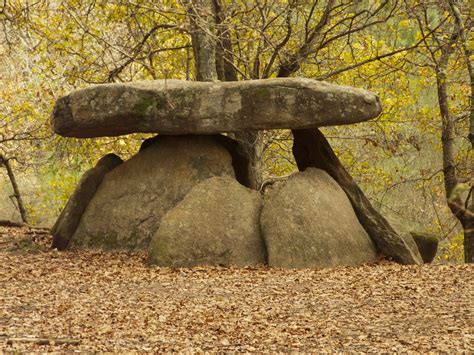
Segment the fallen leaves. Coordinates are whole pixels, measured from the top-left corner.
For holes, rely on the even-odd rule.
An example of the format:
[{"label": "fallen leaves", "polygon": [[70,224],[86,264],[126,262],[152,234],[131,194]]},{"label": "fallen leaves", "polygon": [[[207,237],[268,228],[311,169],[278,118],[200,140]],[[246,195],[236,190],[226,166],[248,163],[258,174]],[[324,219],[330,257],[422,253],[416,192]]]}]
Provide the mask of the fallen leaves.
[{"label": "fallen leaves", "polygon": [[[221,351],[283,351],[426,352],[474,351],[473,329],[474,269],[473,265],[439,265],[405,266],[386,262],[374,265],[314,270],[287,270],[262,268],[231,268],[203,267],[191,269],[176,269],[148,267],[142,254],[106,253],[92,251],[60,252],[41,248],[34,253],[11,252],[12,242],[1,244],[4,238],[23,239],[26,235],[7,232],[3,228],[0,233],[0,347],[6,351]],[[23,342],[7,341],[14,338],[47,339],[43,342]],[[58,344],[49,339],[70,339],[73,343]],[[41,245],[46,245],[46,240],[40,238]]]}]

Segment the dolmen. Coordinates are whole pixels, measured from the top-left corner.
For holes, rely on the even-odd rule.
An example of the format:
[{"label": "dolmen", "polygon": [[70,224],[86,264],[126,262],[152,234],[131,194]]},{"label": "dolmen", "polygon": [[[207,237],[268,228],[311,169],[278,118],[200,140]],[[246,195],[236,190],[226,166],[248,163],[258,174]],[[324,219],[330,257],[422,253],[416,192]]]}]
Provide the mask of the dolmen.
[{"label": "dolmen", "polygon": [[[75,91],[57,101],[52,117],[53,131],[65,137],[85,138],[123,135],[133,133],[157,133],[155,137],[145,140],[136,154],[125,162],[114,154],[107,154],[91,169],[84,174],[52,229],[53,247],[59,249],[90,248],[108,250],[147,251],[149,264],[171,267],[188,267],[200,265],[250,266],[266,264],[272,267],[295,268],[320,267],[369,263],[385,256],[405,264],[417,264],[422,262],[416,243],[409,233],[399,233],[374,209],[325,143],[318,139],[318,127],[358,123],[377,117],[382,110],[378,97],[369,91],[302,78],[282,78],[234,82],[193,82],[177,80],[162,80],[131,83],[98,85]],[[247,170],[248,158],[237,141],[223,134],[270,129],[292,129],[295,139],[294,153],[300,171],[282,182],[261,191],[249,188]]]}]

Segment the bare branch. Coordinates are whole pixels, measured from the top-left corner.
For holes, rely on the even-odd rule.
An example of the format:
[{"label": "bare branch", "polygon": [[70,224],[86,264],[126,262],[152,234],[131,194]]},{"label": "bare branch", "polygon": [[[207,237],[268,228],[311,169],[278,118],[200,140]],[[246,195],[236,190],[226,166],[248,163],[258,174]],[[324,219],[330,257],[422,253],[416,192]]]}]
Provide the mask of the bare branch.
[{"label": "bare branch", "polygon": [[390,52],[367,59],[339,69],[333,71],[323,75],[316,78],[319,80],[326,80],[331,77],[356,68],[372,62],[376,61],[404,52],[411,50],[420,46],[420,44],[425,42],[426,38],[438,29],[448,18],[447,16],[437,27],[433,29],[422,38],[413,45],[395,50]]}]

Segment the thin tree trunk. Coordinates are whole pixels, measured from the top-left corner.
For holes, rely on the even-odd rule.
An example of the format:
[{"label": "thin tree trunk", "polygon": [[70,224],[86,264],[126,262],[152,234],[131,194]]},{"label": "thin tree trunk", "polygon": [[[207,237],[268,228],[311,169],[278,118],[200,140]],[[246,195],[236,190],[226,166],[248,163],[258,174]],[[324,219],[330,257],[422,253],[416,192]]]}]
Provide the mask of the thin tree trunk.
[{"label": "thin tree trunk", "polygon": [[471,143],[471,146],[474,150],[474,70],[471,58],[474,56],[474,51],[470,50],[468,52],[467,45],[465,45],[465,56],[467,63],[467,64],[470,80],[471,95],[470,96],[470,131],[468,135],[468,139],[469,139]]},{"label": "thin tree trunk", "polygon": [[10,181],[13,189],[15,199],[17,200],[18,207],[22,221],[27,224],[28,224],[28,219],[27,214],[17,182],[12,168],[8,159],[7,160],[4,156],[0,155],[0,167],[2,164],[5,166]]},{"label": "thin tree trunk", "polygon": [[215,15],[217,39],[216,54],[216,69],[219,81],[237,81],[238,79],[236,70],[233,64],[233,54],[232,41],[230,35],[230,30],[224,22],[225,18],[225,15],[221,0],[213,0],[214,2]]},{"label": "thin tree trunk", "polygon": [[188,46],[186,49],[186,79],[187,81],[191,80],[191,74],[190,76],[191,68],[191,59],[190,50]]},{"label": "thin tree trunk", "polygon": [[471,187],[470,201],[471,202],[467,201],[466,205],[468,205],[467,212],[465,212],[465,217],[461,223],[463,227],[464,237],[464,254],[466,263],[474,263],[474,193],[472,190],[473,188]]},{"label": "thin tree trunk", "polygon": [[436,71],[437,91],[439,108],[442,122],[442,129],[441,138],[442,144],[444,183],[446,197],[449,199],[458,182],[457,180],[454,153],[454,136],[455,138],[454,122],[451,116],[448,105],[448,100],[446,76],[447,57],[446,59],[446,63],[442,63]]},{"label": "thin tree trunk", "polygon": [[[238,81],[237,72],[233,64],[233,52],[232,43],[230,35],[230,30],[224,23],[225,15],[221,0],[214,0],[215,4],[217,33],[218,39],[216,50],[216,69],[219,80],[224,81]],[[251,132],[237,132],[232,135],[239,142],[239,149],[246,157],[248,163],[245,174],[248,184],[245,186],[258,190],[262,182],[262,169],[263,135],[263,131],[253,131]]]},{"label": "thin tree trunk", "polygon": [[213,0],[192,0],[188,5],[188,12],[190,19],[192,41],[194,54],[195,69],[196,81],[213,81],[218,79],[216,68],[216,39],[215,8]]},{"label": "thin tree trunk", "polygon": [[[470,28],[465,29],[465,24],[462,17],[461,13],[457,5],[457,1],[453,0],[449,0],[450,7],[455,18],[463,51],[470,80],[470,88],[471,92],[470,99],[470,128],[468,138],[470,140],[472,148],[474,148],[474,71],[473,62],[471,58],[474,54],[473,46],[468,44],[468,33]],[[468,26],[472,27],[473,24],[472,19]],[[473,12],[471,9],[471,15]]]},{"label": "thin tree trunk", "polygon": [[262,164],[263,144],[263,131],[247,131],[245,132],[238,132],[234,134],[234,138],[238,141],[241,149],[247,158],[248,163],[246,175],[248,178],[249,183],[248,187],[256,190],[260,189],[262,182],[262,172],[263,168]]},{"label": "thin tree trunk", "polygon": [[452,45],[457,37],[452,37],[453,42],[445,46],[442,50],[442,54],[435,67],[438,101],[442,124],[442,131],[441,136],[443,160],[443,169],[445,193],[448,205],[453,214],[463,227],[465,263],[474,263],[474,216],[473,212],[474,208],[472,200],[472,193],[470,196],[471,202],[467,201],[464,204],[460,196],[452,196],[459,182],[457,176],[455,161],[455,149],[454,145],[455,133],[455,127],[453,118],[449,109],[448,98],[447,71],[449,60],[453,50]]},{"label": "thin tree trunk", "polygon": [[[224,18],[222,6],[219,0],[194,0],[189,4],[188,12],[191,22],[191,34],[195,60],[196,80],[201,81],[211,81],[219,79],[229,81],[233,81],[237,80],[237,75],[235,69],[232,64],[232,44],[230,39],[229,30],[220,24]],[[239,142],[241,152],[247,156],[247,160],[249,164],[245,173],[249,181],[248,187],[259,189],[261,182],[261,157],[263,149],[263,141],[261,132],[239,132],[234,134],[235,139]]]}]

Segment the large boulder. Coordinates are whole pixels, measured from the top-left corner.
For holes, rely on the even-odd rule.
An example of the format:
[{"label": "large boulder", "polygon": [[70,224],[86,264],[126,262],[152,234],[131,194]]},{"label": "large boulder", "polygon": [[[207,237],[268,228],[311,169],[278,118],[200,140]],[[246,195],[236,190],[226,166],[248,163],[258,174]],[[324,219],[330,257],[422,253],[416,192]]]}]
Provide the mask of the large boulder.
[{"label": "large boulder", "polygon": [[106,175],[83,215],[70,244],[73,247],[85,247],[107,249],[119,249],[130,250],[147,248],[152,237],[159,228],[161,219],[168,211],[180,202],[194,185],[213,176],[234,176],[231,157],[227,150],[211,136],[160,136],[150,142],[136,155]]},{"label": "large boulder", "polygon": [[260,192],[246,188],[230,177],[215,177],[206,180],[195,186],[178,205],[171,210],[163,217],[159,229],[153,238],[149,251],[149,262],[160,266],[185,267],[208,264],[215,265],[225,265],[246,266],[260,264],[265,262],[265,246],[260,233],[259,217],[261,206]]},{"label": "large boulder", "polygon": [[55,133],[70,137],[86,137],[113,136],[139,132],[154,132],[168,134],[205,134],[254,130],[291,128],[295,129],[356,123],[377,117],[382,110],[378,97],[369,91],[303,78],[278,78],[272,79],[231,82],[195,82],[175,80],[162,80],[98,85],[75,91],[57,101],[52,118]]},{"label": "large boulder", "polygon": [[[236,180],[246,187],[251,187],[251,182],[249,174],[249,168],[251,164],[249,157],[242,149],[242,147],[237,140],[231,138],[227,136],[219,134],[208,136],[208,137],[221,145],[230,153],[232,160],[232,164]],[[146,139],[141,145],[140,150],[146,149],[149,146],[153,144],[163,136],[159,135],[151,138]]]},{"label": "large boulder", "polygon": [[373,243],[364,229],[360,224],[346,195],[336,182],[323,170],[309,168],[302,172],[294,174],[286,181],[275,188],[268,191],[261,214],[261,226],[268,253],[268,262],[271,267],[293,268],[322,267],[341,265],[356,265],[373,261],[377,258],[377,252]]},{"label": "large boulder", "polygon": [[124,162],[121,158],[114,154],[108,154],[99,160],[96,166],[84,173],[77,186],[50,232],[53,238],[52,247],[61,250],[66,249],[71,239],[75,232],[81,218],[89,203],[93,197],[106,174]]}]

